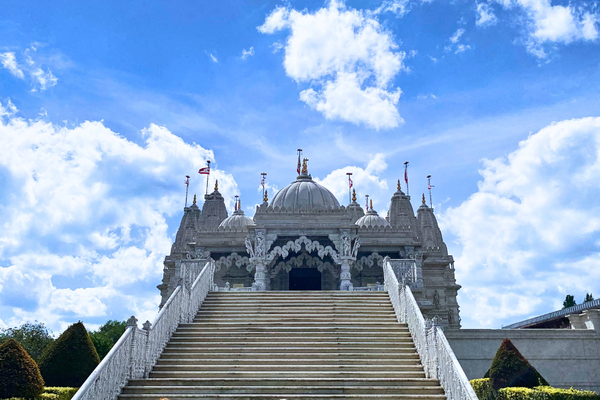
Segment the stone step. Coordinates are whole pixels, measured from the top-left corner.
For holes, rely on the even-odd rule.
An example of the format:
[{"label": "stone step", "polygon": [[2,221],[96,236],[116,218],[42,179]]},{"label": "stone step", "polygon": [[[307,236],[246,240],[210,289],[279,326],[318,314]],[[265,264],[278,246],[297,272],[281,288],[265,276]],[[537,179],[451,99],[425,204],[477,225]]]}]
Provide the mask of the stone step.
[{"label": "stone step", "polygon": [[319,386],[343,386],[347,387],[368,386],[393,386],[397,387],[412,386],[439,386],[439,381],[433,379],[397,377],[387,378],[369,377],[360,379],[356,378],[342,378],[338,377],[332,378],[319,378],[293,377],[288,376],[276,378],[259,377],[239,378],[183,378],[179,377],[136,379],[128,381],[128,385],[133,386],[234,386],[242,387],[253,386],[302,386],[306,387]]},{"label": "stone step", "polygon": [[163,358],[159,359],[156,365],[206,365],[215,368],[222,365],[225,366],[253,366],[257,365],[266,366],[286,366],[290,365],[297,366],[306,365],[319,367],[320,366],[371,366],[375,367],[384,366],[420,365],[420,360],[415,352],[414,357],[404,356],[399,359],[392,359],[374,360],[370,358],[357,359],[323,358],[319,359],[315,358],[280,358],[223,358]]},{"label": "stone step", "polygon": [[203,326],[224,327],[238,325],[243,325],[254,326],[258,325],[263,326],[269,324],[273,326],[313,326],[317,325],[322,326],[336,326],[344,325],[349,327],[354,326],[369,326],[374,329],[380,326],[395,326],[396,322],[391,319],[385,321],[364,319],[360,320],[356,319],[351,319],[341,320],[343,319],[317,321],[308,319],[300,319],[294,320],[290,319],[283,321],[276,318],[270,319],[263,319],[250,322],[244,320],[216,319],[210,321],[203,319],[194,320],[194,324],[201,327]]},{"label": "stone step", "polygon": [[212,327],[209,325],[183,324],[176,331],[188,331],[209,334],[232,333],[257,333],[277,336],[290,333],[298,334],[319,333],[327,333],[351,335],[376,334],[398,334],[409,333],[408,328],[398,324],[388,324],[374,328],[371,326],[321,326],[317,325],[305,326],[268,326],[260,325],[240,324],[222,327]]},{"label": "stone step", "polygon": [[186,332],[176,331],[171,338],[176,339],[194,339],[207,342],[214,341],[269,341],[273,342],[303,339],[331,341],[341,341],[345,342],[350,341],[374,341],[399,342],[412,341],[411,335],[405,333],[396,335],[366,334],[351,336],[336,334],[326,334],[320,333],[306,334],[267,335],[263,335],[252,333],[244,333],[224,334],[220,336],[214,335],[209,335],[193,332]]},{"label": "stone step", "polygon": [[195,363],[191,364],[178,362],[178,364],[159,364],[155,365],[153,371],[159,372],[166,371],[174,372],[179,371],[218,372],[240,372],[267,371],[275,371],[279,372],[286,371],[299,372],[303,371],[310,372],[347,372],[356,372],[363,371],[371,373],[376,371],[397,372],[405,372],[422,370],[422,365],[414,363],[411,365],[323,365],[291,364],[283,365],[279,364],[251,365],[216,365]]},{"label": "stone step", "polygon": [[268,343],[263,346],[256,345],[252,347],[244,345],[236,346],[232,345],[224,346],[208,346],[201,344],[175,343],[169,342],[164,351],[174,350],[183,351],[187,351],[192,349],[201,350],[205,352],[216,353],[241,352],[253,353],[257,351],[276,353],[309,353],[317,351],[325,353],[343,353],[370,352],[374,349],[382,351],[398,352],[401,350],[407,351],[416,349],[413,344],[404,344],[395,346],[391,349],[387,344],[379,345],[369,345],[365,344],[360,346],[345,346],[341,345],[335,346],[317,345],[303,346],[299,344],[287,344],[279,346],[274,346]]},{"label": "stone step", "polygon": [[[281,359],[282,353],[264,352],[260,352],[256,351],[248,352],[233,351],[229,352],[222,352],[218,354],[209,353],[197,348],[166,348],[161,356],[160,360],[186,359],[203,360],[218,357],[224,360],[237,359]],[[369,359],[379,360],[414,359],[420,359],[414,348],[413,349],[399,350],[380,352],[376,352],[371,350],[363,352],[324,353],[321,348],[318,352],[311,351],[293,354],[293,359],[307,359],[314,360],[329,359],[333,358],[341,360],[354,359],[360,360]]]},{"label": "stone step", "polygon": [[158,371],[153,369],[150,373],[150,378],[200,378],[204,377],[209,378],[231,378],[235,377],[242,378],[258,377],[265,378],[277,378],[290,377],[294,376],[308,378],[362,378],[372,377],[383,378],[387,377],[422,378],[426,377],[423,370],[417,371],[401,371],[387,372],[375,371],[371,372],[367,371]]},{"label": "stone step", "polygon": [[274,316],[303,315],[307,315],[315,317],[323,315],[336,316],[336,315],[345,316],[355,316],[359,317],[370,316],[374,316],[387,317],[391,316],[395,318],[395,314],[393,310],[383,310],[379,309],[367,310],[339,309],[325,308],[321,309],[307,308],[303,309],[299,308],[275,308],[272,310],[267,310],[263,308],[250,308],[246,310],[234,309],[221,310],[217,309],[203,309],[196,314],[196,318],[205,317],[211,317],[216,315],[220,316],[235,317],[244,316],[248,317],[267,314]]},{"label": "stone step", "polygon": [[158,396],[171,398],[171,396],[181,394],[193,394],[200,391],[204,394],[282,394],[286,395],[293,394],[307,394],[308,390],[310,394],[363,394],[389,394],[404,395],[408,394],[425,395],[443,395],[444,393],[441,387],[437,386],[428,387],[420,386],[406,386],[402,387],[392,386],[360,386],[356,387],[338,386],[254,386],[239,387],[233,386],[170,386],[130,386],[124,389],[122,394],[154,394]]},{"label": "stone step", "polygon": [[290,343],[306,345],[308,346],[312,343],[320,345],[347,345],[358,344],[363,345],[367,343],[387,344],[389,346],[395,344],[412,343],[411,337],[379,337],[375,338],[371,337],[318,337],[320,336],[306,337],[298,336],[294,337],[287,336],[275,338],[270,338],[267,343],[264,337],[241,336],[204,338],[191,335],[187,335],[183,336],[174,334],[171,338],[171,343],[204,343],[208,345],[215,343],[222,344],[244,345],[246,343],[252,343],[252,346],[264,345],[269,343]]},{"label": "stone step", "polygon": [[251,292],[238,292],[232,291],[224,292],[212,291],[208,293],[208,297],[225,297],[229,298],[238,297],[276,297],[281,296],[290,298],[295,297],[358,297],[362,298],[373,297],[384,297],[389,298],[387,292],[383,291],[367,291],[353,292],[332,290],[326,291],[318,291],[273,291]]},{"label": "stone step", "polygon": [[[195,393],[191,394],[168,395],[167,400],[174,400],[203,399],[221,399],[242,400],[265,399],[288,400],[288,399],[301,400],[320,400],[343,399],[353,399],[357,400],[362,399],[366,400],[373,399],[417,400],[444,400],[446,395],[420,395],[408,394],[404,395],[392,394],[302,394],[266,394],[262,393],[258,394],[242,394],[238,395],[226,394],[202,394]],[[124,395],[119,395],[118,399],[126,400],[127,399],[149,399],[156,400],[158,396],[154,394],[126,394]]]}]

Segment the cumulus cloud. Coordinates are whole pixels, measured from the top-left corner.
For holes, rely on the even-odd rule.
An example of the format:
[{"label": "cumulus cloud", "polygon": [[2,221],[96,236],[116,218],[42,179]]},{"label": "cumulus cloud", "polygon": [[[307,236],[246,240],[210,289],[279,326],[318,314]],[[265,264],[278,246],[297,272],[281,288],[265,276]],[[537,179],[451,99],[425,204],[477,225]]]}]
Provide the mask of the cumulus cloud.
[{"label": "cumulus cloud", "polygon": [[39,90],[43,91],[50,87],[55,86],[59,80],[53,74],[47,66],[46,66],[45,70],[36,64],[31,55],[31,51],[29,50],[36,51],[35,47],[31,45],[30,49],[26,49],[25,54],[25,64],[19,64],[14,52],[0,53],[0,61],[3,67],[9,71],[15,77],[25,80],[26,76],[30,78],[31,84],[31,91],[35,92]]},{"label": "cumulus cloud", "polygon": [[[300,99],[330,119],[338,119],[358,124],[363,123],[376,129],[397,127],[402,121],[396,106],[401,93],[400,89],[391,88],[393,78],[405,67],[403,63],[405,53],[397,50],[397,45],[390,34],[379,23],[373,13],[364,12],[346,7],[343,2],[332,0],[327,6],[312,13],[306,11],[300,12],[288,7],[278,7],[269,14],[264,23],[257,30],[268,35],[287,28],[290,32],[285,47],[284,67],[287,75],[298,82],[309,83],[311,87],[300,92]],[[355,113],[364,109],[374,111],[376,115],[366,112]]]},{"label": "cumulus cloud", "polygon": [[462,35],[464,34],[465,30],[466,29],[460,28],[459,28],[449,39],[451,43],[458,43],[459,40]]},{"label": "cumulus cloud", "polygon": [[488,3],[477,3],[477,14],[476,25],[481,27],[495,25],[497,22],[497,18],[494,13],[492,9]]},{"label": "cumulus cloud", "polygon": [[[578,7],[570,4],[566,5],[552,5],[550,0],[495,0],[506,8],[516,8],[522,10],[525,16],[527,37],[525,43],[529,52],[540,58],[545,58],[547,54],[543,45],[557,43],[567,44],[577,41],[593,41],[598,39],[598,15],[591,13],[589,4],[585,3]],[[481,19],[482,14],[478,4],[478,11]],[[484,17],[482,21],[488,21]]]},{"label": "cumulus cloud", "polygon": [[[156,312],[158,291],[154,288],[162,273],[162,261],[173,241],[168,232],[168,220],[177,224],[183,205],[184,186],[182,177],[195,171],[209,159],[214,160],[213,152],[195,144],[189,144],[163,127],[152,125],[142,131],[137,144],[108,129],[100,122],[86,122],[73,128],[59,127],[43,121],[28,121],[14,116],[14,112],[3,111],[0,123],[0,146],[4,151],[0,163],[0,180],[4,183],[0,195],[0,259],[0,317],[4,323],[12,326],[34,319],[46,322],[52,329],[61,329],[72,320],[88,318],[120,319],[132,312],[132,303],[143,313]],[[231,206],[238,187],[232,177],[214,167],[210,179],[219,179],[219,188]],[[199,177],[191,181],[190,193],[204,193],[204,180]],[[11,107],[0,105],[2,111]]]},{"label": "cumulus cloud", "polygon": [[245,59],[254,55],[254,49],[255,48],[251,47],[247,50],[243,49],[241,58],[245,60]]},{"label": "cumulus cloud", "polygon": [[600,195],[600,117],[564,121],[550,125],[520,143],[519,147],[505,159],[485,160],[477,192],[459,206],[440,215],[440,222],[444,231],[453,234],[460,249],[456,259],[458,282],[464,286],[461,292],[461,307],[464,313],[482,325],[496,327],[501,322],[505,324],[560,308],[566,293],[580,297],[587,292],[598,292],[600,277],[597,261],[600,257],[600,206],[597,201]]},{"label": "cumulus cloud", "polygon": [[348,177],[345,173],[352,172],[353,187],[356,191],[358,197],[357,201],[362,205],[362,196],[369,194],[373,200],[374,206],[379,211],[386,211],[382,209],[387,206],[388,198],[384,198],[383,195],[388,188],[387,181],[381,178],[381,174],[387,169],[387,165],[384,154],[380,153],[373,155],[365,167],[349,166],[335,170],[324,178],[315,180],[330,190],[337,198],[340,204],[348,205]]}]

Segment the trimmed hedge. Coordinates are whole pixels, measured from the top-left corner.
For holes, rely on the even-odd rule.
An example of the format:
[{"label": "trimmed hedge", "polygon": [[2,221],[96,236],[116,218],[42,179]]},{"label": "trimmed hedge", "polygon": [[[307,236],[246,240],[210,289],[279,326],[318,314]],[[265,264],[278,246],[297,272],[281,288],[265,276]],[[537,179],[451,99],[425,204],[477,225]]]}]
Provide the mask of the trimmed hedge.
[{"label": "trimmed hedge", "polygon": [[494,390],[489,378],[471,380],[470,382],[475,392],[480,400],[600,400],[600,394],[592,391],[578,390],[572,388],[568,389],[555,388],[548,386],[539,386],[534,388],[514,387],[503,388],[498,391]]},{"label": "trimmed hedge", "polygon": [[528,361],[523,356],[509,339],[504,339],[496,354],[489,370],[486,374],[495,390],[507,387],[523,387],[532,388],[538,386],[548,385],[548,383]]},{"label": "trimmed hedge", "polygon": [[[79,388],[65,387],[46,387],[44,393],[34,398],[34,400],[70,400],[75,394]],[[23,398],[11,398],[5,400],[26,400]]]},{"label": "trimmed hedge", "polygon": [[44,391],[44,381],[37,365],[34,361],[17,341],[12,338],[0,345],[0,398],[20,397],[31,398],[38,396]]},{"label": "trimmed hedge", "polygon": [[57,339],[44,350],[39,364],[40,370],[48,386],[71,387],[80,387],[90,374],[100,362],[99,357],[94,346],[91,341],[87,331],[82,323],[80,322],[72,325]]}]

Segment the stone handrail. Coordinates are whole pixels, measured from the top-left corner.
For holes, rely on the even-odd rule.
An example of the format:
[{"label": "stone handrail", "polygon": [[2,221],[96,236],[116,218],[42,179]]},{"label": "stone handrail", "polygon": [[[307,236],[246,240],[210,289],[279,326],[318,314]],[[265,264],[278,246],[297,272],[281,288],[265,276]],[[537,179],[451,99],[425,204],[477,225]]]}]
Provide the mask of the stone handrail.
[{"label": "stone handrail", "polygon": [[72,400],[115,400],[122,389],[130,379],[138,379],[147,377],[173,333],[181,323],[188,323],[192,321],[213,284],[215,265],[214,261],[209,260],[197,276],[189,276],[182,278],[179,285],[173,292],[152,323],[147,321],[143,325],[143,329],[139,329],[135,317],[130,318],[125,332],[98,366],[91,374],[74,396]]},{"label": "stone handrail", "polygon": [[435,320],[426,320],[423,316],[409,286],[401,286],[390,264],[388,257],[383,261],[384,285],[389,295],[398,321],[407,324],[419,355],[427,378],[438,379],[445,393],[448,400],[478,400],[476,395],[446,338],[441,328],[437,325]]},{"label": "stone handrail", "polygon": [[582,303],[577,305],[559,310],[549,313],[534,317],[515,323],[502,327],[502,329],[517,329],[539,323],[563,317],[565,317],[570,314],[577,314],[585,310],[600,307],[600,298],[591,301]]}]

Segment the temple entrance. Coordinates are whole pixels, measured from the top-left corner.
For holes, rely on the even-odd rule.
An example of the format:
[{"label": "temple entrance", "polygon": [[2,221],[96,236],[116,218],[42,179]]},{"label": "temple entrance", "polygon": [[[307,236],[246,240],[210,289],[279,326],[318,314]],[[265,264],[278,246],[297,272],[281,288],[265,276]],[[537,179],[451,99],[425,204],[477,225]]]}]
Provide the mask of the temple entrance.
[{"label": "temple entrance", "polygon": [[321,290],[321,273],[315,268],[293,268],[289,273],[289,290]]}]

